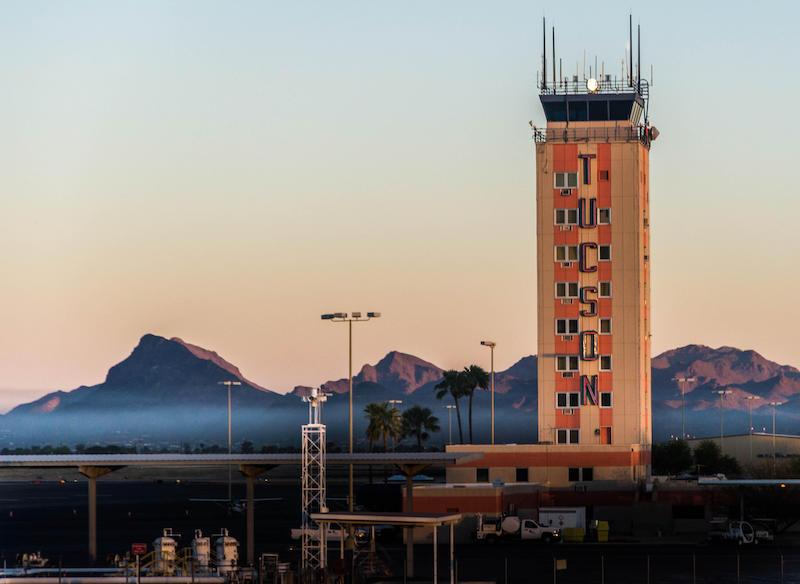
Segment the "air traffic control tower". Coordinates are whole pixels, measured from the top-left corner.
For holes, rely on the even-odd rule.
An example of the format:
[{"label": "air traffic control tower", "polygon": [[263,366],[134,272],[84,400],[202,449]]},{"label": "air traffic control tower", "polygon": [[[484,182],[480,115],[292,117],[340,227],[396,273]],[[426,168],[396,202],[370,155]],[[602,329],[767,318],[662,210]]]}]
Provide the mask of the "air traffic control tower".
[{"label": "air traffic control tower", "polygon": [[628,477],[637,480],[649,475],[651,436],[649,174],[649,150],[658,133],[647,120],[649,85],[631,59],[621,78],[590,70],[589,75],[562,77],[554,65],[550,76],[545,49],[539,84],[540,100],[547,122],[546,129],[534,128],[537,175],[538,371],[538,440],[573,458],[567,482]]},{"label": "air traffic control tower", "polygon": [[[539,88],[540,99],[547,123],[545,128],[533,128],[536,156],[538,315],[538,436],[534,444],[486,444],[450,445],[447,452],[469,452],[477,456],[447,469],[447,483],[536,483],[557,488],[601,480],[622,484],[638,483],[650,476],[652,429],[650,351],[649,151],[658,133],[648,122],[649,85],[629,55],[619,77],[607,75],[595,65],[585,75],[563,76],[554,58],[548,63],[543,22],[543,52]],[[463,500],[457,501],[452,490],[447,493],[448,508],[487,509],[467,501],[477,493],[460,491]]]}]

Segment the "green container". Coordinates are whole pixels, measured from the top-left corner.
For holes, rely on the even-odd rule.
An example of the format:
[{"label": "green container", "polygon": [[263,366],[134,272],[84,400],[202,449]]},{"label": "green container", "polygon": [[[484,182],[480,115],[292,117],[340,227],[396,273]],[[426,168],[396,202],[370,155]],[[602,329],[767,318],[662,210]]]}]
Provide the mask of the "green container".
[{"label": "green container", "polygon": [[606,521],[597,521],[597,542],[608,542],[609,534],[609,523]]},{"label": "green container", "polygon": [[571,543],[583,543],[585,536],[585,529],[581,528],[563,528],[563,541]]}]

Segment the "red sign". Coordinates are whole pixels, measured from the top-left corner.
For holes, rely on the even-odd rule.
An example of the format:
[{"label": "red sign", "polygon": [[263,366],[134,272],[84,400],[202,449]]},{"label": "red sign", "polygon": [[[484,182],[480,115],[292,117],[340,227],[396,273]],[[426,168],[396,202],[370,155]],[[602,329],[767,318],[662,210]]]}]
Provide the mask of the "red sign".
[{"label": "red sign", "polygon": [[131,550],[134,555],[145,555],[147,552],[147,543],[133,543],[131,546]]}]

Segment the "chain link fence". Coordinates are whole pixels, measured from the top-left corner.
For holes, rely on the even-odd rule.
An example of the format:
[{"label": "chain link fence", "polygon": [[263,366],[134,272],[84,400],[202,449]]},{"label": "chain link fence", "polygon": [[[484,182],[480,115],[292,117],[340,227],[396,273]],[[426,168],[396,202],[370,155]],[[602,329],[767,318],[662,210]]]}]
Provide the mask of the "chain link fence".
[{"label": "chain link fence", "polygon": [[[577,584],[800,584],[800,552],[788,554],[776,550],[738,553],[727,550],[705,550],[695,553],[660,551],[649,554],[614,552],[604,553],[585,550],[559,550],[555,548],[551,555],[536,553],[528,555],[522,550],[514,550],[513,556],[498,548],[495,556],[475,557],[459,555],[456,560],[457,582],[490,582],[498,584],[532,583]],[[441,582],[449,582],[448,578],[442,578]]]}]

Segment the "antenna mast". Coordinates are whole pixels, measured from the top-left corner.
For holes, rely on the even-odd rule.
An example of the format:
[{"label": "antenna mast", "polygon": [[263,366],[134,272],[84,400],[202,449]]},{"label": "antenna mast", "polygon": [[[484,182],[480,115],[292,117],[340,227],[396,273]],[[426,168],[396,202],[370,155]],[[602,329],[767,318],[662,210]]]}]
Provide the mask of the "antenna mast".
[{"label": "antenna mast", "polygon": [[546,48],[546,21],[544,15],[542,20],[543,42],[542,65],[542,89],[545,90],[547,89],[547,71]]},{"label": "antenna mast", "polygon": [[553,84],[554,90],[557,88],[556,75],[555,38],[555,27],[552,27],[552,62]]},{"label": "antenna mast", "polygon": [[641,29],[640,24],[637,24],[637,90],[641,95]]},{"label": "antenna mast", "polygon": [[629,83],[629,87],[633,87],[633,70],[632,47],[632,14],[629,14],[629,57],[630,55],[628,66],[629,64],[628,79]]}]

